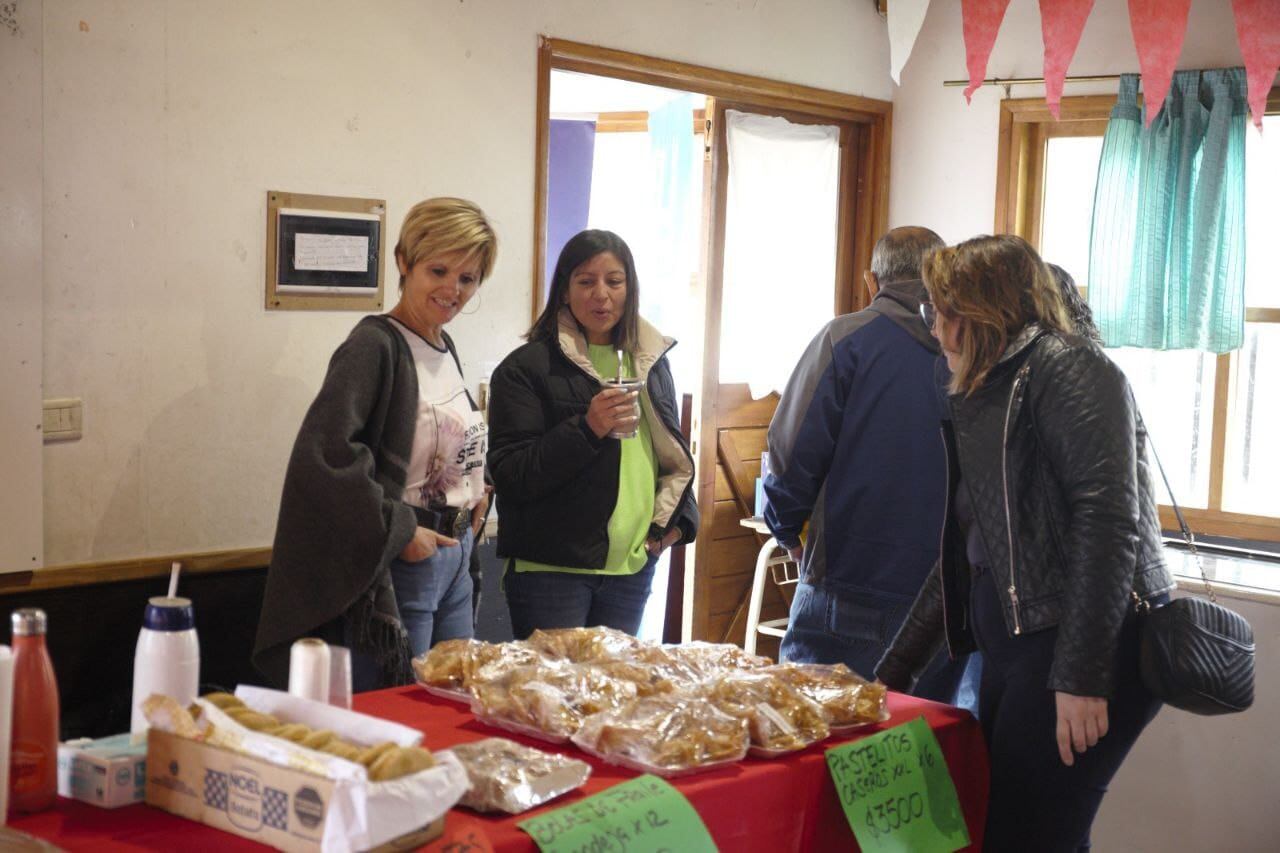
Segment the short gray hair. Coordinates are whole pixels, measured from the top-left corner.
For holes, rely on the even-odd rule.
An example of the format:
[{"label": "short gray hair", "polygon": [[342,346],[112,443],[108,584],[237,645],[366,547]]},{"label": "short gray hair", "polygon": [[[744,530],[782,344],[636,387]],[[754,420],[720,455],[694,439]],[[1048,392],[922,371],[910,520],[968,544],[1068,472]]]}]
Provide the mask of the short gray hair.
[{"label": "short gray hair", "polygon": [[927,254],[946,245],[939,235],[927,228],[915,226],[906,226],[891,230],[879,239],[873,249],[871,260],[871,271],[882,285],[898,281],[920,279],[923,261]]}]

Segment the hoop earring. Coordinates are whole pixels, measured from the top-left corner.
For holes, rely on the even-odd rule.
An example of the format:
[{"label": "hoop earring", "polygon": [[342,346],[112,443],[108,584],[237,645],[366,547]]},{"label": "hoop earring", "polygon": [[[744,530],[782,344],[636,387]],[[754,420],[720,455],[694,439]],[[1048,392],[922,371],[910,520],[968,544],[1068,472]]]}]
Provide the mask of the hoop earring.
[{"label": "hoop earring", "polygon": [[472,315],[478,312],[482,301],[482,292],[477,292],[477,304],[475,310],[471,311],[460,311],[459,314],[466,315]]}]

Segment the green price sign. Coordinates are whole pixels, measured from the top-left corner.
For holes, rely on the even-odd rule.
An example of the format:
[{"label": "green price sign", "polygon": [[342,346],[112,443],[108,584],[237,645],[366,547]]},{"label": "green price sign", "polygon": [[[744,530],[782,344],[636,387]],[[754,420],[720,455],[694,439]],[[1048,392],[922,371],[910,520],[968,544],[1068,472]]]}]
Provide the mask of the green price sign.
[{"label": "green price sign", "polygon": [[519,822],[517,826],[530,835],[543,853],[657,853],[664,851],[687,853],[714,853],[717,849],[700,817],[685,797],[664,780],[652,775],[644,775],[569,805]]},{"label": "green price sign", "polygon": [[857,741],[828,750],[825,757],[847,819],[862,850],[871,853],[950,853],[968,846],[970,839],[950,774],[935,736],[922,717]]}]

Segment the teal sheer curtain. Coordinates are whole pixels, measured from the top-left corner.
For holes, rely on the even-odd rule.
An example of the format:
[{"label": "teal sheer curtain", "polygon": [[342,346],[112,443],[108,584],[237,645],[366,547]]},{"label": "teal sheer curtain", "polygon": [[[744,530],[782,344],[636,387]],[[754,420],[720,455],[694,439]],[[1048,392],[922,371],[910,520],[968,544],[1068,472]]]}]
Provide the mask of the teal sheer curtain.
[{"label": "teal sheer curtain", "polygon": [[1117,102],[1106,129],[1096,186],[1090,246],[1088,300],[1106,344],[1163,350],[1192,349],[1221,353],[1241,347],[1244,332],[1245,180],[1246,83],[1243,68],[1177,72],[1160,114],[1147,130],[1137,101],[1138,75],[1123,75]]}]

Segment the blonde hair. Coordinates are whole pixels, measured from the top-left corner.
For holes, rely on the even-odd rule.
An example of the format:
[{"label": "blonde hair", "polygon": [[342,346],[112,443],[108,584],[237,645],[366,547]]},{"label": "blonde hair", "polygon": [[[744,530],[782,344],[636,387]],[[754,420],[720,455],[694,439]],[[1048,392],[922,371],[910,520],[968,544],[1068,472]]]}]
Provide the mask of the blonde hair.
[{"label": "blonde hair", "polygon": [[939,249],[929,255],[922,270],[924,283],[936,311],[958,324],[959,352],[949,391],[968,396],[978,390],[1004,353],[1010,341],[1031,322],[1048,330],[1071,334],[1074,328],[1048,267],[1026,241],[1014,235],[980,236],[951,247]]},{"label": "blonde hair", "polygon": [[[461,198],[441,197],[424,200],[413,206],[406,215],[395,250],[396,257],[403,260],[406,268],[411,269],[422,260],[454,252],[463,252],[468,259],[475,258],[479,264],[479,278],[482,283],[491,273],[497,255],[497,239],[495,231],[483,212],[475,203]],[[404,275],[400,276],[400,288],[404,287]]]}]

